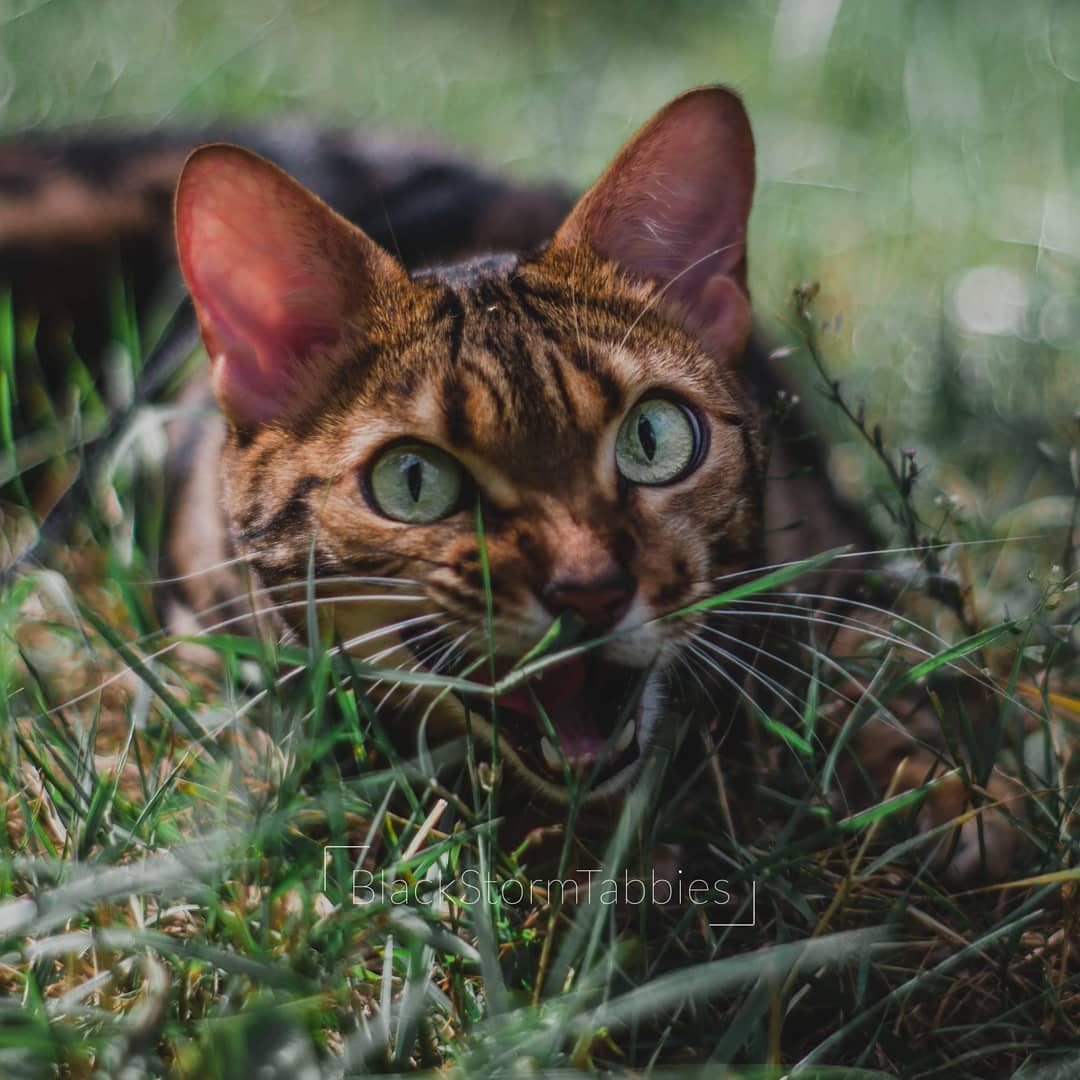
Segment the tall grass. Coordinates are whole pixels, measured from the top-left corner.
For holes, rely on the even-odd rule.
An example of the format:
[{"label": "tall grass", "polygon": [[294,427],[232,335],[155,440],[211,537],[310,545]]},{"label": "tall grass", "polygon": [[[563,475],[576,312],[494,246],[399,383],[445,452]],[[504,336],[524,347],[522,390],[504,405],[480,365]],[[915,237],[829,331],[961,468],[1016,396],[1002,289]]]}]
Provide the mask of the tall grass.
[{"label": "tall grass", "polygon": [[[0,124],[7,133],[92,122],[154,124],[295,114],[355,126],[438,134],[511,171],[587,184],[638,122],[692,83],[732,83],[749,103],[761,154],[750,254],[756,310],[830,436],[833,476],[890,538],[878,575],[900,602],[895,617],[864,608],[814,617],[803,564],[753,584],[730,583],[696,617],[757,613],[766,599],[791,630],[760,694],[742,699],[747,751],[736,754],[718,726],[672,718],[624,809],[607,825],[590,824],[580,777],[565,815],[523,838],[505,827],[520,794],[482,743],[400,749],[369,689],[381,675],[436,688],[449,680],[378,670],[309,633],[306,645],[238,636],[229,624],[187,643],[165,637],[158,620],[158,558],[167,511],[161,459],[183,340],[137,323],[123,278],[110,291],[113,344],[99,373],[68,348],[63,371],[42,371],[32,320],[18,323],[0,294],[0,1075],[334,1076],[442,1068],[462,1076],[665,1069],[670,1075],[1067,1077],[1080,1073],[1080,972],[1077,893],[1078,582],[1074,542],[1080,504],[1074,138],[1077,18],[1067,2],[855,3],[470,4],[64,3],[15,0],[0,12]],[[835,780],[864,721],[924,688],[941,710],[951,768],[912,791],[884,791],[869,805],[845,806]],[[1020,779],[1033,798],[1003,809],[1030,838],[1027,859],[1004,881],[950,889],[935,866],[955,840],[951,825],[918,831],[927,797],[958,780],[980,808],[995,763]],[[662,873],[725,882],[702,903],[612,903],[556,886],[585,866],[624,882]],[[592,644],[561,623],[502,681],[458,676],[489,697]],[[678,677],[691,692],[727,646],[719,635]],[[977,685],[992,698],[989,723],[976,724],[958,691]],[[834,633],[867,622],[857,655],[835,656]],[[789,313],[789,284],[803,275],[825,280],[821,299],[802,289]],[[38,521],[69,488],[56,529],[39,538]],[[353,904],[356,882],[387,888],[379,903]],[[741,688],[763,681],[727,666]]]},{"label": "tall grass", "polygon": [[[5,440],[7,574],[0,645],[0,805],[8,846],[0,862],[1,1068],[9,1075],[333,1076],[447,1066],[468,1077],[524,1070],[726,1067],[736,1076],[1004,1075],[1022,1065],[1034,1076],[1075,1067],[1080,975],[1076,953],[1075,688],[1076,580],[1058,572],[1029,583],[1030,604],[1004,621],[984,621],[993,578],[981,575],[1009,544],[949,543],[950,518],[884,565],[916,586],[931,554],[937,581],[950,575],[979,623],[965,629],[941,602],[940,638],[892,618],[851,658],[832,656],[828,618],[792,618],[790,661],[762,695],[743,699],[754,748],[749,761],[732,759],[718,732],[673,716],[615,822],[591,828],[576,789],[552,848],[534,834],[508,847],[501,821],[518,796],[482,743],[401,752],[366,689],[382,679],[497,697],[547,667],[597,645],[561,622],[501,680],[380,669],[310,635],[305,647],[211,631],[197,639],[215,658],[207,669],[162,635],[154,615],[153,578],[163,507],[160,426],[169,406],[134,394],[141,346],[126,303],[117,303],[112,399],[79,392],[65,402],[41,403],[32,338],[1,308],[0,341],[14,342],[3,431],[25,430],[12,411],[36,408],[34,441]],[[861,810],[836,804],[834,771],[861,723],[925,680],[948,675],[989,685],[997,698],[992,743],[938,690],[959,773],[979,805],[990,765],[1004,759],[1037,795],[1029,815],[1007,807],[1031,839],[1031,857],[1008,881],[954,894],[933,871],[935,855],[952,841],[950,826],[917,833],[919,805],[940,778]],[[64,543],[49,542],[16,568],[31,518],[18,501],[72,477],[72,461],[82,461],[80,510]],[[651,881],[655,869],[713,882],[699,902],[607,902],[582,880]],[[721,590],[692,614],[745,610],[845,555],[836,551]],[[899,521],[922,522],[900,465],[880,493]],[[855,672],[867,690],[828,740],[845,679]],[[824,364],[806,294],[799,294],[806,348]],[[358,882],[371,889],[372,903],[353,903]],[[70,385],[85,385],[74,359]]]}]

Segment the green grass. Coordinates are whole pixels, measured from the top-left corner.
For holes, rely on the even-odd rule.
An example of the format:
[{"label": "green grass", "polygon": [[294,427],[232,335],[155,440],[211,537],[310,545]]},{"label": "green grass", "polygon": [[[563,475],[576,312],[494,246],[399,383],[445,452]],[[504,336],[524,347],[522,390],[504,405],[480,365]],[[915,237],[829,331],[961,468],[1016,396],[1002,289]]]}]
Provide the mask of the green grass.
[{"label": "green grass", "polygon": [[[1028,582],[1029,603],[1005,621],[980,621],[966,637],[954,615],[948,642],[897,618],[848,661],[830,655],[827,620],[795,624],[783,702],[747,705],[757,760],[731,763],[700,729],[679,721],[658,745],[616,824],[590,831],[577,788],[553,854],[500,833],[500,767],[470,743],[406,758],[395,747],[363,689],[388,672],[321,645],[280,645],[214,632],[197,639],[218,656],[209,678],[156,629],[150,585],[162,495],[155,432],[162,408],[151,403],[124,415],[109,437],[129,452],[104,455],[108,484],[95,477],[77,538],[9,579],[3,593],[1,806],[10,848],[0,864],[0,973],[8,1006],[0,1013],[0,1059],[7,1074],[142,1075],[233,1076],[307,1069],[309,1075],[453,1066],[462,1075],[503,1075],[525,1058],[536,1071],[732,1063],[733,1076],[774,1075],[802,1061],[804,1075],[1003,1075],[1025,1061],[1051,1068],[1075,1056],[1080,978],[1074,953],[1077,838],[1074,825],[1077,700],[1072,688],[1077,583],[1059,573]],[[949,828],[913,836],[913,818],[934,782],[858,812],[832,801],[834,771],[860,724],[916,684],[951,671],[975,680],[990,669],[999,693],[995,731],[975,730],[942,690],[943,713],[977,802],[990,765],[1000,758],[1042,795],[1022,824],[1036,852],[1007,886],[950,894],[929,867]],[[712,927],[697,904],[578,902],[531,886],[594,865],[601,880],[650,875],[652,860],[674,843],[686,868],[731,892],[733,923],[747,922],[753,882],[756,926]],[[988,611],[986,576],[1011,545],[948,545],[939,534],[932,546],[895,561],[914,582],[933,558],[940,579],[966,563],[970,611]],[[577,642],[574,627],[558,625],[493,687],[464,683],[493,696],[598,642]],[[734,587],[697,607],[735,610],[845,556],[836,551]],[[902,462],[879,436],[881,460],[898,464],[879,494],[896,522],[922,522]],[[339,845],[366,848],[363,883],[391,891],[365,907],[349,902],[355,855]],[[850,671],[868,688],[834,735],[837,681]],[[805,294],[799,296],[805,359],[825,364]],[[448,677],[394,672],[396,681],[456,686]],[[53,432],[60,447],[71,424],[58,411]],[[135,340],[127,322],[116,339]]]},{"label": "green grass", "polygon": [[[616,823],[591,831],[576,809],[546,846],[508,839],[493,819],[515,791],[472,743],[412,759],[398,751],[364,691],[374,673],[324,645],[278,646],[221,632],[199,639],[217,658],[209,675],[159,633],[152,586],[162,532],[161,435],[168,395],[142,404],[131,393],[153,341],[118,286],[110,306],[117,347],[100,382],[72,355],[57,399],[45,394],[31,325],[17,325],[0,301],[0,569],[11,565],[35,535],[27,497],[94,460],[67,543],[48,546],[0,590],[0,1074],[9,1075],[323,1076],[450,1066],[463,1076],[607,1069],[752,1076],[1067,1076],[1080,1069],[1080,911],[1077,906],[1078,588],[1069,531],[1078,503],[1077,254],[1070,208],[1076,169],[1076,18],[1067,3],[836,4],[835,18],[796,26],[791,3],[528,5],[206,3],[77,5],[59,0],[0,8],[0,80],[6,129],[299,113],[342,123],[436,133],[518,173],[588,181],[638,122],[688,84],[724,80],[744,92],[759,137],[761,182],[750,241],[756,308],[819,409],[837,479],[903,551],[889,561],[918,613],[885,626],[902,644],[872,639],[848,662],[832,656],[827,621],[794,623],[782,706],[748,707],[752,760],[730,762],[708,733],[675,724]],[[1033,857],[1003,885],[950,893],[930,865],[949,830],[913,835],[923,793],[893,795],[864,810],[836,804],[834,776],[846,742],[871,712],[929,679],[938,689],[949,741],[977,798],[995,760],[1040,795],[1023,821]],[[525,884],[584,865],[644,875],[669,844],[688,868],[728,880],[744,922],[747,884],[757,883],[757,926],[709,927],[698,906],[575,904],[554,892],[517,900]],[[400,883],[395,902],[363,907],[349,903],[350,860],[327,845],[365,846],[371,879]],[[989,671],[998,689],[991,730],[977,729],[948,691]],[[503,683],[584,646],[560,626]],[[478,875],[493,887],[431,903],[429,881],[467,883]],[[791,287],[805,277],[823,281],[817,314],[790,304]],[[852,669],[869,692],[838,716],[835,685]],[[775,579],[710,603],[752,603]]]},{"label": "green grass", "polygon": [[[959,497],[983,525],[1028,496],[1052,494],[1064,483],[1065,462],[1042,458],[1039,441],[1070,444],[1079,385],[1076,228],[1078,30],[1073,5],[1057,0],[802,4],[772,0],[683,0],[673,3],[467,0],[462,3],[255,0],[160,2],[103,0],[92,8],[65,0],[10,0],[0,11],[0,132],[86,123],[159,125],[228,116],[278,120],[282,115],[437,136],[513,173],[588,183],[634,129],[668,99],[694,83],[727,81],[745,96],[759,144],[759,185],[751,227],[750,268],[758,315],[775,334],[792,284],[804,278],[823,282],[827,317],[844,316],[829,349],[855,400],[864,396],[889,416],[893,440],[925,449],[932,482]],[[1008,431],[1017,460],[1010,476],[994,453],[993,431]],[[840,431],[844,459],[854,439]]]}]

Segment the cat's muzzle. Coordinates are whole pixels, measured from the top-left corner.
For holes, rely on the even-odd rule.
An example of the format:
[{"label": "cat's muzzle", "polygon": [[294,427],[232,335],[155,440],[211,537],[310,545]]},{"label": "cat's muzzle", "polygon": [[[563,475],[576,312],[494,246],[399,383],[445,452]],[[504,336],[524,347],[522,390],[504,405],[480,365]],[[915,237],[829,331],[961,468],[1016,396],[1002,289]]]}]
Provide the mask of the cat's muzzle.
[{"label": "cat's muzzle", "polygon": [[643,693],[649,672],[622,668],[587,654],[544,669],[536,678],[495,700],[473,699],[468,702],[471,710],[487,717],[491,726],[505,737],[532,771],[558,781],[567,781],[571,776],[586,778],[592,785],[602,785],[632,768],[641,752],[637,737],[644,704]]},{"label": "cat's muzzle", "polygon": [[[473,732],[489,744],[497,738],[504,758],[514,771],[524,774],[533,787],[558,802],[564,802],[571,787],[577,787],[586,798],[604,798],[618,793],[635,778],[659,714],[661,676],[653,669],[628,667],[605,660],[597,649],[546,667],[537,675],[496,698],[481,694],[457,695],[467,709]],[[474,682],[487,684],[506,675],[513,664],[498,661],[492,667],[481,662],[468,678]]]}]

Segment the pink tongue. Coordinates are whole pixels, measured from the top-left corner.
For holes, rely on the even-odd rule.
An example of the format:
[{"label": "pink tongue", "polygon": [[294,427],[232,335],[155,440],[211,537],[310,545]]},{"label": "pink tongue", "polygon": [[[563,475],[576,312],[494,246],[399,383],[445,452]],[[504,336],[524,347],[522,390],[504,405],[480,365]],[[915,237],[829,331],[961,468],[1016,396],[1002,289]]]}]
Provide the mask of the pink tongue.
[{"label": "pink tongue", "polygon": [[557,736],[563,752],[571,763],[577,760],[593,760],[600,754],[607,740],[597,729],[583,699],[586,676],[586,665],[582,659],[572,659],[546,670],[528,684],[499,697],[497,702],[506,708],[535,719],[542,725],[537,700],[549,718]]},{"label": "pink tongue", "polygon": [[580,695],[585,686],[586,668],[582,659],[572,659],[553,667],[545,669],[539,676],[528,683],[498,698],[499,704],[530,717],[539,718],[539,712],[536,706],[536,699],[550,717]]}]

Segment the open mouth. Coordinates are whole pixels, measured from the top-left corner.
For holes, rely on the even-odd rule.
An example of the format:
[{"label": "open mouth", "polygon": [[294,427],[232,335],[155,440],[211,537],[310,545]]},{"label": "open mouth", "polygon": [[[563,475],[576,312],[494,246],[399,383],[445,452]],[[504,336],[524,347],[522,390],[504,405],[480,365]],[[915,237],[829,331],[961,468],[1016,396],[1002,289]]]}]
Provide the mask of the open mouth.
[{"label": "open mouth", "polygon": [[[648,669],[624,667],[604,660],[594,650],[553,664],[494,699],[480,694],[457,695],[473,716],[477,732],[487,739],[497,734],[523,768],[549,788],[566,788],[570,782],[585,780],[591,794],[603,794],[620,788],[635,774],[659,710],[659,677]],[[472,682],[489,685],[511,673],[515,662],[499,659],[494,666],[481,663],[467,676]]]},{"label": "open mouth", "polygon": [[[532,771],[559,781],[569,774],[588,777],[594,784],[602,784],[633,766],[641,753],[640,736],[647,672],[618,667],[585,654],[547,668],[525,684],[497,697],[493,711],[491,699],[475,698],[467,702],[471,710],[488,719],[494,714],[498,729]],[[473,677],[479,681],[489,681],[477,671]]]}]

